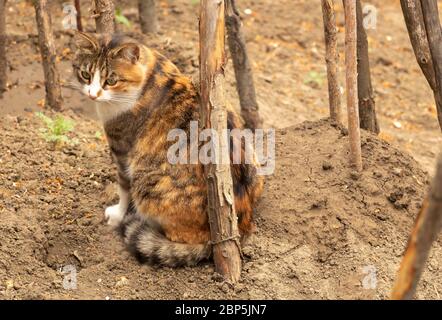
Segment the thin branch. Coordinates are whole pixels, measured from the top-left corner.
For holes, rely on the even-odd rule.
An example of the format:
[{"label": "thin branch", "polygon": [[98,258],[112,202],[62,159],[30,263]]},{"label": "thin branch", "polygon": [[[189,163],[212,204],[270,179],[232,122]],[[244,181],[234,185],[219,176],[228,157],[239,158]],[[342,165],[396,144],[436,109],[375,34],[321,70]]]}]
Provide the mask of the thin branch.
[{"label": "thin branch", "polygon": [[156,10],[155,0],[138,0],[139,18],[141,26],[141,29],[144,34],[152,33],[156,33],[158,29],[158,23],[157,19]]},{"label": "thin branch", "polygon": [[357,68],[357,28],[356,5],[356,0],[344,0],[345,8],[345,36],[346,58],[346,74],[347,96],[348,123],[350,146],[350,158],[351,164],[355,167],[357,171],[362,171],[361,143],[360,134],[358,104]]},{"label": "thin branch", "polygon": [[357,45],[358,67],[357,65],[358,73],[358,104],[360,123],[361,128],[372,132],[378,134],[380,131],[376,113],[374,93],[372,86],[370,66],[369,59],[367,35],[365,29],[363,21],[364,17],[360,0],[356,0],[357,20]]},{"label": "thin branch", "polygon": [[33,3],[35,8],[40,51],[41,55],[45,79],[46,99],[46,105],[55,110],[61,110],[63,100],[62,98],[59,72],[56,63],[56,53],[53,36],[51,19],[49,13],[49,9],[47,5],[47,0],[34,0]]},{"label": "thin branch", "polygon": [[254,130],[262,126],[262,120],[259,114],[259,107],[257,102],[252,69],[249,59],[247,49],[244,33],[243,32],[241,19],[234,0],[226,0],[226,23],[228,38],[228,43],[232,58],[236,81],[236,85],[240,101],[242,118],[245,120],[246,127]]},{"label": "thin branch", "polygon": [[75,7],[76,11],[77,30],[79,31],[83,31],[82,20],[81,9],[81,5],[80,0],[74,0]]},{"label": "thin branch", "polygon": [[7,63],[6,48],[7,44],[6,27],[6,0],[0,0],[0,96],[1,98],[3,93],[7,88]]},{"label": "thin branch", "polygon": [[337,123],[342,123],[342,118],[341,95],[338,77],[338,67],[339,55],[337,45],[337,29],[334,8],[334,0],[321,0],[323,16],[325,40],[327,73],[330,110],[330,118]]},{"label": "thin branch", "polygon": [[434,92],[438,114],[439,123],[442,130],[442,44],[442,30],[440,20],[439,18],[438,5],[436,0],[421,0],[422,11],[429,47],[432,59],[435,78],[435,87]]},{"label": "thin branch", "polygon": [[415,222],[404,256],[402,260],[392,294],[392,299],[399,300],[404,300],[413,299],[420,278],[425,267],[432,245],[436,240],[442,229],[442,153],[437,162],[436,174],[433,180],[428,197],[424,202]]}]

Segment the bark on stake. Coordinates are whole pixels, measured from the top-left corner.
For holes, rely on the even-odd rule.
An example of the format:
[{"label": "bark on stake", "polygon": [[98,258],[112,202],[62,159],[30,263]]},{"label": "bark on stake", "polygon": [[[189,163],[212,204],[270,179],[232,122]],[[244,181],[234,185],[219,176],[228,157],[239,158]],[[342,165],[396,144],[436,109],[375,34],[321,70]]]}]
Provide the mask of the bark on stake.
[{"label": "bark on stake", "polygon": [[6,48],[7,44],[6,27],[5,19],[6,9],[6,0],[0,0],[0,98],[2,97],[3,93],[7,88],[7,65]]},{"label": "bark on stake", "polygon": [[158,24],[157,20],[155,0],[138,0],[139,17],[140,21],[141,29],[144,34],[152,33],[156,33],[158,29]]},{"label": "bark on stake", "polygon": [[249,59],[247,49],[245,38],[242,27],[241,19],[234,0],[226,0],[226,23],[228,38],[228,43],[232,58],[236,80],[236,84],[241,106],[241,112],[242,116],[245,121],[245,126],[250,129],[254,130],[262,127],[262,120],[259,114],[259,107],[257,102],[252,69]]},{"label": "bark on stake", "polygon": [[373,132],[377,135],[380,131],[376,113],[374,93],[372,86],[370,67],[368,49],[368,42],[363,20],[364,19],[360,0],[357,0],[356,4],[357,12],[357,36],[358,76],[358,105],[360,121],[360,128]]},{"label": "bark on stake", "polygon": [[323,16],[324,30],[325,38],[326,56],[327,76],[328,82],[330,117],[334,123],[342,123],[341,95],[338,77],[338,67],[339,55],[337,45],[337,29],[334,8],[334,0],[321,0]]},{"label": "bark on stake", "polygon": [[361,143],[360,138],[359,116],[358,107],[357,65],[357,29],[356,8],[356,4],[355,0],[344,0],[345,8],[345,36],[346,58],[346,76],[347,98],[348,125],[350,145],[350,158],[351,164],[355,167],[357,171],[362,171]]},{"label": "bark on stake", "polygon": [[95,19],[96,25],[96,29],[97,33],[106,34],[110,34],[114,33],[115,29],[114,13],[115,9],[114,4],[112,0],[94,0],[94,8],[93,12],[94,12],[93,16]]},{"label": "bark on stake", "polygon": [[230,141],[223,135],[223,131],[227,126],[227,116],[225,107],[224,90],[225,44],[225,8],[223,0],[202,0],[200,6],[200,70],[201,92],[201,123],[206,128],[212,128],[217,134],[220,139],[219,151],[216,164],[209,164],[204,167],[208,185],[208,211],[213,247],[213,253],[216,270],[229,281],[234,282],[239,281],[241,270],[241,259],[237,218],[234,206],[233,184],[230,167],[230,159],[227,147]]},{"label": "bark on stake", "polygon": [[439,15],[437,1],[435,0],[421,0],[422,11],[429,47],[431,55],[435,77],[435,87],[434,92],[438,114],[439,123],[442,130],[442,30]]},{"label": "bark on stake", "polygon": [[36,16],[40,52],[41,54],[45,80],[46,98],[45,102],[47,106],[55,110],[61,110],[63,100],[62,98],[59,72],[56,63],[56,53],[52,30],[51,20],[49,14],[49,9],[47,5],[47,0],[33,0]]}]

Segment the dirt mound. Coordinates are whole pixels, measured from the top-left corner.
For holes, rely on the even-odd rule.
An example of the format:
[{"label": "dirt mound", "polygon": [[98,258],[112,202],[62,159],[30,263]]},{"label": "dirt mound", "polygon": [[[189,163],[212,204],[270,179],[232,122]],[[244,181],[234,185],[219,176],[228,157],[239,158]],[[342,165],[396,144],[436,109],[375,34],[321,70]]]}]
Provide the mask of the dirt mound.
[{"label": "dirt mound", "polygon": [[[125,251],[118,237],[102,220],[104,207],[116,201],[114,177],[115,169],[111,163],[105,142],[98,132],[100,125],[70,112],[65,114],[75,120],[76,127],[72,137],[78,139],[78,144],[55,150],[39,136],[40,121],[34,115],[0,118],[0,299],[42,298],[51,299],[116,299],[249,298],[277,299],[324,298],[387,298],[410,230],[426,189],[427,176],[413,159],[373,136],[363,133],[364,174],[354,173],[347,165],[347,137],[342,129],[332,127],[325,121],[304,124],[277,132],[277,157],[275,174],[267,180],[265,193],[258,209],[257,219],[258,231],[245,251],[244,271],[241,282],[233,288],[216,277],[210,263],[195,268],[173,269],[141,266]],[[440,240],[431,253],[428,266],[418,291],[418,298],[437,298],[442,289],[440,256],[442,251]],[[72,285],[67,274],[76,279],[76,290]]]},{"label": "dirt mound", "polygon": [[[348,168],[348,138],[346,129],[333,128],[328,121],[308,122],[292,128],[280,130],[277,136],[277,168],[274,176],[268,178],[266,191],[258,211],[260,215],[259,236],[272,241],[262,242],[258,240],[260,251],[257,261],[271,257],[272,262],[264,264],[263,270],[274,271],[273,282],[276,293],[278,282],[283,283],[288,296],[298,298],[388,298],[407,239],[427,188],[427,176],[414,159],[367,132],[362,132],[362,145],[364,169],[362,175]],[[418,291],[421,298],[438,298],[442,283],[442,277],[435,271],[441,268],[441,241],[432,252],[427,272]]]}]

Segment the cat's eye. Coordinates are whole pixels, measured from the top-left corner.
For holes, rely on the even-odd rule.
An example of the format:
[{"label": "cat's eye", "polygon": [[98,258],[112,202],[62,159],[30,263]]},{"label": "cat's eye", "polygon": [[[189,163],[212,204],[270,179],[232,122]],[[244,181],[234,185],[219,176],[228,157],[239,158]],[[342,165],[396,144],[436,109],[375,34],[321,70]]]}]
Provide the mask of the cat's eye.
[{"label": "cat's eye", "polygon": [[106,81],[106,85],[110,86],[114,86],[117,82],[117,80],[113,78],[108,78]]},{"label": "cat's eye", "polygon": [[81,75],[85,80],[90,80],[90,74],[88,72],[84,71],[83,72],[82,70]]}]

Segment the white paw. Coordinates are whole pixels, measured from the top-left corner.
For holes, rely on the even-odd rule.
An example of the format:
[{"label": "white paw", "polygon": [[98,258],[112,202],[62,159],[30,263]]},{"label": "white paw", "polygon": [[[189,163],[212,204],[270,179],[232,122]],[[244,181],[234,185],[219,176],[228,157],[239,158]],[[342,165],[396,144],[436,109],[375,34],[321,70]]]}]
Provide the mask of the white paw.
[{"label": "white paw", "polygon": [[118,226],[123,219],[124,217],[125,212],[124,211],[119,204],[105,208],[105,218],[107,222],[108,225],[113,226]]}]

